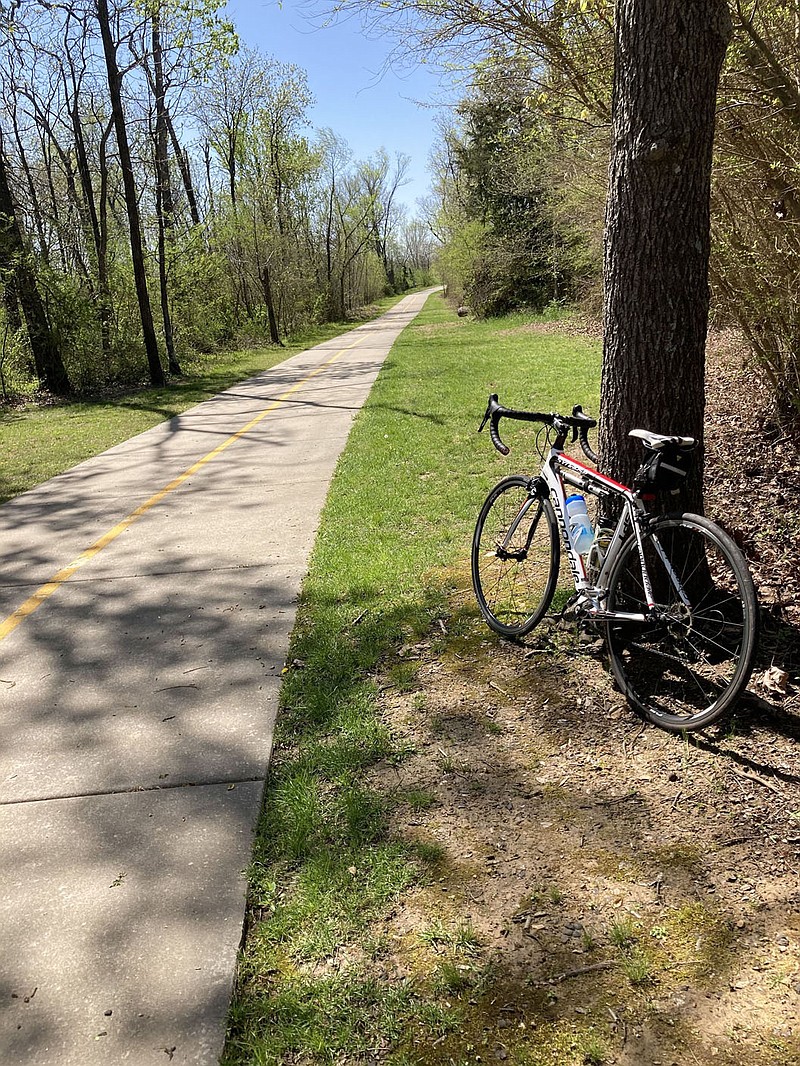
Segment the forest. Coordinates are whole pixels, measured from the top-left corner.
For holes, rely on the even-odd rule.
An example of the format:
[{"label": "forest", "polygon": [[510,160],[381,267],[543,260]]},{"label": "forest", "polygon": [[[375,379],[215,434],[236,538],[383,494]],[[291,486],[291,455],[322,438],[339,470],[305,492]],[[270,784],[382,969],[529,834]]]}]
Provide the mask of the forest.
[{"label": "forest", "polygon": [[250,341],[281,345],[283,336],[310,324],[341,320],[379,296],[403,291],[430,279],[434,241],[426,224],[408,217],[398,197],[410,160],[379,147],[370,158],[358,161],[335,130],[312,130],[309,116],[313,101],[305,71],[243,44],[224,14],[222,0],[89,0],[55,4],[24,0],[0,7],[2,111],[0,118],[0,268],[3,296],[0,320],[0,389],[4,400],[42,389],[48,394],[86,393],[147,380],[156,385],[181,373],[181,359]]},{"label": "forest", "polygon": [[[25,0],[2,9],[0,156],[1,391],[5,399],[37,390],[64,395],[178,375],[182,358],[251,340],[273,344],[307,324],[339,320],[380,296],[439,280],[478,316],[578,303],[598,315],[602,301],[603,236],[611,137],[614,8],[612,0],[510,3],[344,0],[335,7],[399,36],[406,63],[434,56],[451,77],[458,103],[441,111],[439,140],[430,161],[432,189],[420,218],[411,218],[398,197],[410,160],[381,148],[359,161],[336,131],[311,128],[312,97],[304,70],[246,46],[225,16],[222,0],[73,0],[57,5]],[[712,188],[711,321],[742,331],[786,418],[800,412],[800,163],[796,149],[800,132],[800,7],[796,0],[735,1],[729,5],[733,31],[719,84]]]}]

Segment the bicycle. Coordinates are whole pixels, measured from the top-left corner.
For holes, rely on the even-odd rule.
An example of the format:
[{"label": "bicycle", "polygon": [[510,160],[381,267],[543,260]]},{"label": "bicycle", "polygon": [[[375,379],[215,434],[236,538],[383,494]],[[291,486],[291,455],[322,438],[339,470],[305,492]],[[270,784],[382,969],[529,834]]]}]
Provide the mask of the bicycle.
[{"label": "bicycle", "polygon": [[[552,602],[558,579],[562,547],[568,562],[575,591],[567,607],[582,624],[595,624],[604,638],[614,679],[635,712],[656,725],[673,732],[704,729],[730,709],[747,685],[752,669],[758,634],[758,608],[752,579],[741,551],[723,530],[703,516],[687,513],[651,514],[646,506],[658,493],[674,491],[687,475],[695,439],[634,429],[629,435],[641,439],[647,454],[630,488],[565,453],[569,432],[591,462],[598,463],[587,433],[598,424],[576,405],[571,416],[508,409],[492,394],[479,431],[489,422],[492,445],[505,456],[511,452],[498,433],[501,418],[541,423],[535,443],[543,465],[539,476],[505,476],[489,493],[479,513],[470,554],[473,584],[482,616],[495,633],[510,639],[520,639],[540,623]],[[620,516],[609,523],[598,522],[589,551],[578,552],[570,534],[565,485],[599,499],[604,514],[616,508]]]}]

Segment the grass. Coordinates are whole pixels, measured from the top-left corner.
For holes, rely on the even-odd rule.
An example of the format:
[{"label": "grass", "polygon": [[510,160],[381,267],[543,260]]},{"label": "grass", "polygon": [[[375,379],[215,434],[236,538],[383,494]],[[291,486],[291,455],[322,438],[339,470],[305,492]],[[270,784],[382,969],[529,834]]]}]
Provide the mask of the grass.
[{"label": "grass", "polygon": [[[376,927],[400,899],[417,892],[434,876],[443,858],[441,847],[393,837],[390,804],[424,811],[434,800],[426,794],[387,793],[371,785],[371,774],[403,761],[402,739],[394,737],[379,715],[377,673],[383,663],[392,692],[405,692],[419,714],[427,714],[412,663],[397,662],[397,650],[425,638],[434,639],[449,615],[448,596],[463,569],[475,514],[490,484],[509,470],[530,463],[532,436],[515,426],[507,432],[514,455],[503,461],[476,430],[490,391],[510,405],[569,410],[575,401],[597,410],[599,349],[584,341],[523,331],[524,316],[497,323],[459,320],[440,298],[431,298],[421,316],[400,336],[354,426],[330,491],[304,587],[289,656],[305,665],[285,676],[274,752],[250,881],[250,921],[223,1060],[224,1064],[359,1061],[370,1055],[398,1064],[472,1062],[483,1027],[479,998],[469,997],[475,978],[468,964],[477,938],[458,913],[440,913],[409,945],[394,944],[389,951],[407,976],[397,979],[374,967]],[[571,1062],[574,1058],[545,1057],[546,1040],[533,1058],[526,1051],[519,1062]],[[513,1038],[527,1047],[528,1029]],[[560,1048],[565,1038],[559,1030],[551,1046]],[[419,952],[430,953],[429,965],[418,962]]]},{"label": "grass", "polygon": [[635,943],[638,938],[637,928],[633,920],[626,916],[622,918],[612,926],[609,932],[609,939],[612,945],[618,948],[623,949],[629,948]]},{"label": "grass", "polygon": [[[315,327],[286,341],[285,347],[265,347],[215,353],[184,360],[184,375],[163,388],[132,388],[109,397],[78,399],[45,406],[32,403],[16,408],[0,407],[0,429],[3,441],[3,453],[0,465],[0,503],[101,452],[180,413],[243,380],[273,366],[294,354],[352,329],[355,323],[346,322]],[[383,313],[401,297],[392,297],[380,302],[373,313]]]}]

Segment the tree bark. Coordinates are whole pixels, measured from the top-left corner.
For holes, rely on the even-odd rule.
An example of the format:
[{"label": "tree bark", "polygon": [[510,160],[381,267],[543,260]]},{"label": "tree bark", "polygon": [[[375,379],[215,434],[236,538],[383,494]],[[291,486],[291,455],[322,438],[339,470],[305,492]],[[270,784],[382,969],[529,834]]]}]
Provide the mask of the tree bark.
[{"label": "tree bark", "polygon": [[72,388],[59,351],[48,322],[43,302],[28,257],[28,253],[15,211],[8,179],[5,157],[0,138],[0,276],[13,278],[11,292],[16,291],[25,321],[37,376],[41,384],[55,395],[63,396],[71,394]]},{"label": "tree bark", "polygon": [[705,348],[709,305],[708,268],[710,245],[710,181],[717,86],[732,26],[726,0],[617,0],[613,108],[613,133],[604,249],[605,323],[599,438],[603,467],[627,484],[642,459],[641,444],[626,435],[635,427],[696,437],[699,445],[695,467],[680,504],[695,511],[702,506],[702,460]]},{"label": "tree bark", "polygon": [[111,33],[107,0],[97,0],[96,11],[102,39],[117,146],[120,159],[129,228],[129,234],[136,291],[151,384],[162,387],[166,382],[159,355],[148,290],[136,190],[121,94],[121,75],[117,64],[116,49]]}]

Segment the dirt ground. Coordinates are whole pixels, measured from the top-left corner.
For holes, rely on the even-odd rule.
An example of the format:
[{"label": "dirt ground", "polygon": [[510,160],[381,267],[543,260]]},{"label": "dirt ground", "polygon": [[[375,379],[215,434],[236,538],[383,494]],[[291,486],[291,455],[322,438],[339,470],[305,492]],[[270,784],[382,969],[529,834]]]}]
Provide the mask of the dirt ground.
[{"label": "dirt ground", "polygon": [[[466,574],[458,576],[449,616],[440,620],[428,639],[400,648],[406,684],[383,678],[383,713],[410,753],[399,765],[381,767],[375,782],[396,798],[392,830],[433,859],[435,879],[404,898],[376,932],[391,946],[382,963],[394,977],[449,959],[449,986],[472,1005],[471,1024],[425,1054],[433,1062],[613,1062],[629,1066],[800,1063],[800,772],[796,751],[800,728],[800,454],[770,416],[767,393],[745,367],[733,334],[716,336],[709,357],[707,511],[732,533],[748,555],[763,608],[764,630],[749,697],[726,722],[689,738],[675,737],[639,721],[611,685],[600,650],[549,619],[518,646],[495,638],[476,616]],[[421,929],[428,930],[426,958],[407,947]]]}]

